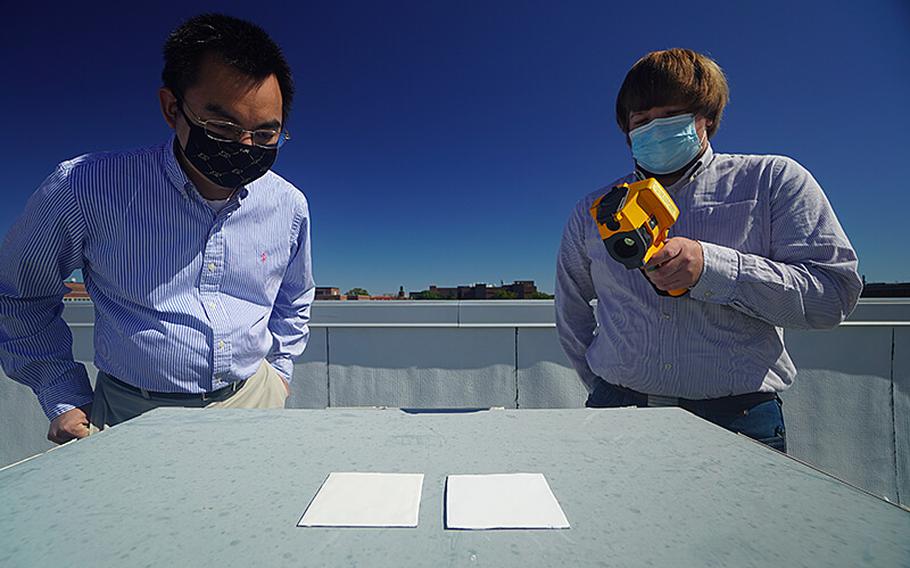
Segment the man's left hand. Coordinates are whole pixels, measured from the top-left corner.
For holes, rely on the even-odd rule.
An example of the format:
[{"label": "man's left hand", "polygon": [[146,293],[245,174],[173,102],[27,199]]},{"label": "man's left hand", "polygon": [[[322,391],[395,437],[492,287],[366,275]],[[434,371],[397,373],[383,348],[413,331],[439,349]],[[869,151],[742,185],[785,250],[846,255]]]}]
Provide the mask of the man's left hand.
[{"label": "man's left hand", "polygon": [[651,258],[645,267],[645,274],[658,289],[665,291],[684,289],[688,289],[696,285],[701,276],[704,265],[703,250],[701,244],[697,241],[681,237],[675,237],[667,240],[665,246]]}]

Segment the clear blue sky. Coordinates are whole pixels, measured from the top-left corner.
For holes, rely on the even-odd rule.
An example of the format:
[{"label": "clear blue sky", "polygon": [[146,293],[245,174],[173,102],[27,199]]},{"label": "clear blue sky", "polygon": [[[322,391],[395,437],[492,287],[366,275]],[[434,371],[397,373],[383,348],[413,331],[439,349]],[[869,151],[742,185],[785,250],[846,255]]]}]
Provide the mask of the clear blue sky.
[{"label": "clear blue sky", "polygon": [[153,145],[170,135],[157,105],[162,44],[168,32],[186,17],[212,9],[258,22],[282,45],[294,70],[299,93],[289,125],[295,139],[283,149],[274,169],[304,190],[312,206],[315,277],[320,286],[363,287],[374,293],[443,285],[535,279],[543,290],[552,291],[556,250],[563,225],[577,199],[631,170],[631,158],[611,114],[617,90],[631,63],[648,51],[681,45],[712,55],[726,71],[733,96],[713,145],[720,152],[785,154],[797,159],[819,179],[857,250],[868,281],[910,281],[910,255],[901,235],[910,222],[910,192],[904,171],[910,163],[910,3],[903,0],[856,2],[710,2],[452,1],[430,0],[407,2],[219,2],[68,4],[34,9],[19,1],[3,7],[6,25],[0,41],[5,86],[0,91],[6,137],[1,159],[5,176],[0,231],[5,234],[30,195],[57,162],[86,152]]}]

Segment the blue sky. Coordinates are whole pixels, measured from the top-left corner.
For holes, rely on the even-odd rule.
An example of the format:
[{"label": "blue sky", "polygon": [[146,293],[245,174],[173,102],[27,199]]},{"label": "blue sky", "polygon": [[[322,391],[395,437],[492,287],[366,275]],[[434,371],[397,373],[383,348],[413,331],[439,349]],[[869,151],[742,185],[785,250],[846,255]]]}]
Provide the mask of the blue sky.
[{"label": "blue sky", "polygon": [[785,154],[803,163],[821,183],[859,254],[861,271],[869,281],[910,281],[910,256],[900,236],[910,214],[910,192],[904,171],[910,162],[910,4],[900,0],[860,2],[712,2],[450,1],[411,2],[198,2],[131,4],[82,3],[37,9],[18,2],[4,8],[7,25],[0,39],[0,60],[6,75],[0,97],[5,113],[5,200],[0,212],[0,233],[6,233],[30,195],[57,162],[88,152],[156,144],[170,135],[157,105],[162,44],[168,32],[187,16],[214,10],[257,21],[282,45],[295,73],[298,94],[289,125],[295,139],[284,148],[274,169],[305,191],[312,211],[315,275],[319,286],[365,287],[374,293],[448,285],[534,279],[542,290],[552,291],[556,251],[563,225],[577,199],[629,171],[632,159],[611,114],[618,88],[631,63],[648,51],[681,45],[712,55],[727,72],[732,99],[713,145],[720,152]]}]

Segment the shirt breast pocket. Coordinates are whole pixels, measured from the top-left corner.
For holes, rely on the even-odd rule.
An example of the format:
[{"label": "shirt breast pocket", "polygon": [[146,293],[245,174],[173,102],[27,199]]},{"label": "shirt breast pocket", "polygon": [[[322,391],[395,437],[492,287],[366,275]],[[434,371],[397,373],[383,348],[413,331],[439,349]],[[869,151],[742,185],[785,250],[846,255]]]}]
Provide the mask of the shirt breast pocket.
[{"label": "shirt breast pocket", "polygon": [[679,219],[670,232],[670,236],[678,236],[713,243],[747,253],[758,254],[765,254],[766,233],[765,222],[757,199],[738,202],[699,207],[681,213]]}]

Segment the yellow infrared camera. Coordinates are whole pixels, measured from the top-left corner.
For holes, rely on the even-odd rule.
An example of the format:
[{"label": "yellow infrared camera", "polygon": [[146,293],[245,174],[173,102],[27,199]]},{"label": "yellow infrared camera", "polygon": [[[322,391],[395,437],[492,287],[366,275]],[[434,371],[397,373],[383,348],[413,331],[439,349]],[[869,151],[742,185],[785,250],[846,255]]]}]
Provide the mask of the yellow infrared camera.
[{"label": "yellow infrared camera", "polygon": [[[597,225],[599,233],[610,256],[628,269],[638,268],[643,271],[645,265],[653,255],[663,248],[668,237],[669,229],[676,221],[679,215],[679,209],[666,191],[655,178],[616,186],[595,201],[589,210]],[[659,295],[678,297],[688,293],[687,289],[672,290],[668,292],[654,288]]]}]

